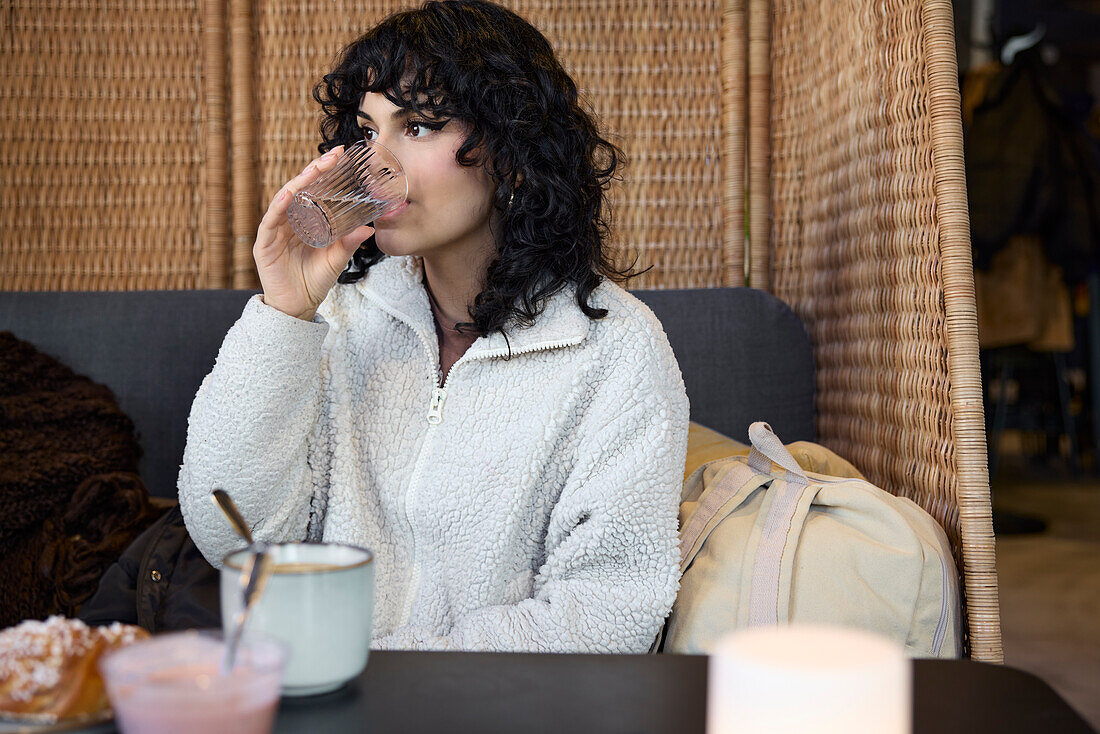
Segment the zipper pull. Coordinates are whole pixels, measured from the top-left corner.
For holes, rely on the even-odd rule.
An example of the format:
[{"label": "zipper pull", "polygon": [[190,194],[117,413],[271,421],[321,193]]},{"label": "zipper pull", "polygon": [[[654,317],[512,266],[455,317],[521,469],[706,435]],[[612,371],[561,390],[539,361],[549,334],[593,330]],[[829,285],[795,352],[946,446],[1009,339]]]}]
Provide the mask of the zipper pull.
[{"label": "zipper pull", "polygon": [[445,389],[437,386],[433,391],[427,417],[428,423],[435,425],[441,423],[442,417],[442,410],[446,395]]}]

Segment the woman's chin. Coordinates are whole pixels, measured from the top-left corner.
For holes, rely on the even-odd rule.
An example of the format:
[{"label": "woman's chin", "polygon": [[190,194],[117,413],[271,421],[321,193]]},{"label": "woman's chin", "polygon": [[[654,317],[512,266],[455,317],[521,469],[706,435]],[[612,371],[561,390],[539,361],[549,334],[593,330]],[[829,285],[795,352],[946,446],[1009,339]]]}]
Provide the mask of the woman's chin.
[{"label": "woman's chin", "polygon": [[403,237],[393,236],[394,232],[379,229],[375,231],[375,242],[377,247],[383,254],[393,257],[405,256],[417,254],[414,247],[403,241]]}]

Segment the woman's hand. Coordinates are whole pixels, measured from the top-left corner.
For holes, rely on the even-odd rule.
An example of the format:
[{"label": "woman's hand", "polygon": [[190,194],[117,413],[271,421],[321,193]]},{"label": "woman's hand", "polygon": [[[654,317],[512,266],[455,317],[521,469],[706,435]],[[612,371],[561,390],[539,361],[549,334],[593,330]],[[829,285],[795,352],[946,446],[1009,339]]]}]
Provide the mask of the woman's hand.
[{"label": "woman's hand", "polygon": [[253,252],[266,304],[300,319],[311,320],[316,311],[360,244],[375,231],[371,226],[364,225],[325,248],[314,248],[301,241],[293,231],[287,217],[287,210],[294,195],[333,167],[343,152],[343,145],[315,159],[296,177],[285,184],[271,202],[259,226]]}]

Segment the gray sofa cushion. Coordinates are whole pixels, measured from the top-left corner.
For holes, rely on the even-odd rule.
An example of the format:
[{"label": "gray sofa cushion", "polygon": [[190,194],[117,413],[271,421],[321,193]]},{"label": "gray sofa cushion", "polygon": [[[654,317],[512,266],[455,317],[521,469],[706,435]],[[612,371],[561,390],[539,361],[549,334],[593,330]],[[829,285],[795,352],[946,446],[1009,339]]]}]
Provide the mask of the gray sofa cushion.
[{"label": "gray sofa cushion", "polygon": [[[83,374],[112,388],[122,409],[134,420],[144,452],[140,470],[152,495],[172,498],[185,441],[187,417],[196,390],[211,367],[225,333],[239,316],[252,291],[139,291],[131,292],[0,292],[0,331],[10,331]],[[682,370],[694,420],[743,441],[750,422],[767,419],[784,441],[813,439],[813,366],[809,339],[797,317],[783,303],[763,292],[741,288],[634,292],[653,309],[663,323]]]},{"label": "gray sofa cushion", "polygon": [[784,442],[814,439],[814,370],[812,344],[800,320],[785,303],[765,292],[747,288],[632,291],[650,307],[663,325],[681,368],[690,402],[691,419],[745,443],[750,423],[766,419]]}]

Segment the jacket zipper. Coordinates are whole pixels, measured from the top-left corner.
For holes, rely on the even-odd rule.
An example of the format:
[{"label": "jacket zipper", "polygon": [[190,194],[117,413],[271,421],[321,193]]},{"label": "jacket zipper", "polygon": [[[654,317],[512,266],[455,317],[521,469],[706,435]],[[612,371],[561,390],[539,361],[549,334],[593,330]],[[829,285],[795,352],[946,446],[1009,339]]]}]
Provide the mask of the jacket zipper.
[{"label": "jacket zipper", "polygon": [[410,326],[425,348],[429,356],[429,377],[433,385],[433,389],[427,417],[428,429],[423,438],[410,480],[401,498],[401,512],[408,530],[410,545],[410,575],[402,606],[401,626],[408,624],[419,583],[420,571],[416,550],[417,546],[416,535],[410,510],[410,501],[421,472],[423,463],[433,432],[432,428],[440,423],[445,392],[441,385],[438,360],[427,337],[418,329],[411,327],[412,321],[404,314],[391,308],[368,292],[365,292],[369,300],[398,320]]},{"label": "jacket zipper", "polygon": [[431,379],[433,386],[427,417],[428,428],[425,434],[415,463],[413,472],[402,498],[402,510],[409,531],[410,547],[410,575],[403,604],[402,625],[409,624],[421,574],[417,553],[417,543],[416,532],[412,519],[411,505],[415,488],[418,484],[424,459],[434,433],[434,427],[442,422],[442,409],[446,394],[440,382],[439,369],[430,346],[418,330],[417,332],[429,353]]},{"label": "jacket zipper", "polygon": [[947,628],[951,604],[951,587],[948,567],[944,557],[940,556],[940,560],[942,575],[942,598],[940,615],[933,639],[931,652],[936,658],[940,656]]},{"label": "jacket zipper", "polygon": [[427,415],[428,428],[424,436],[411,478],[403,496],[403,513],[409,530],[411,570],[404,601],[402,615],[402,626],[409,623],[420,583],[421,569],[417,554],[417,539],[412,517],[411,506],[415,489],[418,484],[424,459],[434,433],[433,429],[442,422],[442,409],[447,394],[441,383],[440,366],[427,337],[418,330],[414,329],[429,355],[429,369],[433,387]]},{"label": "jacket zipper", "polygon": [[[430,377],[433,387],[426,418],[429,425],[416,461],[411,479],[402,497],[402,513],[409,531],[411,570],[403,605],[401,627],[409,623],[420,583],[421,570],[416,551],[416,534],[410,510],[411,501],[421,472],[422,462],[433,433],[432,428],[442,423],[442,412],[446,398],[446,390],[441,381],[438,360],[427,337],[418,329],[412,326],[412,320],[402,313],[391,308],[368,291],[363,291],[367,298],[384,311],[412,328],[428,352]],[[540,343],[510,352],[514,355],[563,347],[581,341],[576,339]],[[508,355],[508,349],[498,349],[473,356],[465,353],[451,368],[448,378],[458,365],[471,359],[493,358]]]},{"label": "jacket zipper", "polygon": [[[407,625],[411,619],[413,608],[420,587],[421,567],[416,555],[416,532],[413,525],[410,509],[418,483],[421,466],[421,459],[425,454],[433,427],[442,423],[442,411],[446,398],[446,389],[440,382],[438,366],[432,358],[432,369],[434,386],[427,416],[429,427],[411,479],[405,493],[404,512],[410,532],[412,568],[402,611],[403,625]],[[474,359],[492,358],[506,355],[508,350],[496,350],[472,356],[464,354],[451,368],[448,374],[449,379],[459,364]],[[572,340],[534,345],[511,353],[516,354],[552,349],[570,344]],[[420,337],[428,349],[429,355],[433,354],[424,337]]]},{"label": "jacket zipper", "polygon": [[[428,424],[437,425],[442,422],[442,411],[447,395],[447,388],[438,380],[438,373],[439,367],[433,363],[436,371],[435,386],[431,395],[427,416]],[[518,350],[512,351],[513,355],[542,351],[568,346],[576,342],[576,340],[563,340],[537,344]],[[500,349],[471,355],[465,354],[452,365],[448,378],[457,366],[469,360],[494,358],[507,355],[508,351]]]},{"label": "jacket zipper", "polygon": [[442,420],[442,409],[446,396],[446,392],[444,388],[440,386],[433,389],[427,416],[427,423],[434,425],[438,425]]}]

